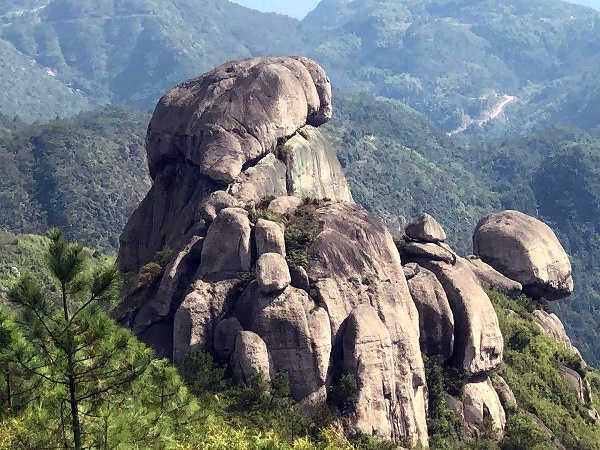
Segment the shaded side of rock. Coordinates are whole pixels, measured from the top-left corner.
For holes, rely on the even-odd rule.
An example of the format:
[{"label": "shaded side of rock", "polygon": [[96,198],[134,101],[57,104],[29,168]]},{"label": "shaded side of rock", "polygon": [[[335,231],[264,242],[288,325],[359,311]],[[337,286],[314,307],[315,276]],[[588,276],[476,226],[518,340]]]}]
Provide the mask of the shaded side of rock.
[{"label": "shaded side of rock", "polygon": [[219,321],[214,330],[214,349],[217,355],[221,358],[226,359],[230,357],[234,351],[239,332],[244,331],[238,320],[234,317],[231,317],[226,319]]},{"label": "shaded side of rock", "polygon": [[282,196],[287,194],[286,179],[286,168],[285,164],[278,160],[272,153],[263,158],[254,166],[250,167],[242,172],[231,185],[230,189],[231,195],[244,204],[251,201],[258,202],[263,198],[271,195],[278,196]]},{"label": "shaded side of rock", "polygon": [[505,276],[522,284],[524,294],[536,299],[543,298],[549,300],[556,300],[569,296],[573,291],[573,282],[571,266],[568,256],[550,227],[537,219],[517,211],[507,210],[484,217],[477,225],[473,238],[474,254]]},{"label": "shaded side of rock", "polygon": [[236,207],[240,207],[240,202],[228,193],[222,190],[213,192],[204,198],[199,207],[198,213],[202,218],[208,222],[212,222],[217,216],[220,211],[226,208]]},{"label": "shaded side of rock", "polygon": [[444,289],[433,273],[426,269],[420,267],[415,275],[407,281],[411,296],[414,301],[419,313],[420,337],[421,349],[430,356],[441,355],[446,359],[450,359],[453,355],[454,341],[454,318]]},{"label": "shaded side of rock", "polygon": [[433,261],[423,263],[425,267],[434,273],[442,285],[448,298],[454,317],[455,340],[452,361],[456,366],[472,373],[481,373],[494,369],[501,363],[503,354],[503,338],[500,329],[497,316],[489,298],[470,269],[465,262],[459,260],[455,266]]},{"label": "shaded side of rock", "polygon": [[515,409],[518,407],[518,404],[515,396],[511,388],[501,376],[497,374],[493,374],[490,378],[493,386],[504,407],[507,408],[507,407]]},{"label": "shaded side of rock", "polygon": [[450,264],[454,264],[456,257],[454,253],[447,250],[439,245],[432,243],[421,243],[411,242],[404,246],[401,250],[403,258],[410,261],[414,260],[417,261],[423,260],[440,261]]},{"label": "shaded side of rock", "polygon": [[579,350],[573,345],[568,335],[567,334],[563,324],[555,314],[538,309],[532,312],[532,317],[534,322],[540,329],[544,333],[562,344],[569,350],[581,357]]}]

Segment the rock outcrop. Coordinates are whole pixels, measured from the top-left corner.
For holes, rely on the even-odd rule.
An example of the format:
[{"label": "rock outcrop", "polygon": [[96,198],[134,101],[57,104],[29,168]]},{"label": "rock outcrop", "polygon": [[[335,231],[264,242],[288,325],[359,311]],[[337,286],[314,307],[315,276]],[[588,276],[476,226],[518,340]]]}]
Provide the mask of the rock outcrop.
[{"label": "rock outcrop", "polygon": [[[228,63],[172,89],[160,100],[150,123],[147,140],[148,162],[154,185],[131,218],[122,235],[118,265],[132,280],[126,300],[113,312],[116,319],[132,329],[161,355],[179,361],[191,350],[202,349],[229,364],[236,380],[246,382],[261,373],[268,381],[281,372],[289,376],[292,397],[308,412],[326,401],[343,369],[355,376],[359,384],[358,400],[348,423],[365,432],[390,440],[406,439],[427,446],[427,389],[419,342],[419,315],[410,295],[393,239],[380,221],[354,202],[333,148],[316,128],[332,117],[329,81],[318,64],[304,58],[256,58]],[[154,276],[138,289],[135,282],[151,266]],[[173,254],[163,268],[161,257]],[[380,352],[372,362],[371,348]]]},{"label": "rock outcrop", "polygon": [[579,350],[574,346],[566,332],[563,324],[559,318],[555,314],[546,312],[545,310],[537,310],[533,311],[532,316],[534,323],[539,327],[541,331],[565,346],[569,350],[581,357]]},{"label": "rock outcrop", "polygon": [[536,299],[556,300],[569,296],[573,290],[573,282],[569,258],[551,228],[539,220],[517,211],[507,210],[484,217],[477,225],[473,238],[473,253],[505,276],[522,284],[524,294]]},{"label": "rock outcrop", "polygon": [[430,214],[425,213],[419,217],[419,219],[411,223],[406,227],[405,232],[406,236],[411,239],[422,242],[429,242],[433,243],[444,242],[446,239],[446,233],[442,227]]},{"label": "rock outcrop", "polygon": [[474,255],[467,256],[466,261],[470,264],[470,268],[481,284],[485,287],[494,289],[504,293],[512,298],[518,297],[522,291],[522,285],[519,283],[503,275]]}]

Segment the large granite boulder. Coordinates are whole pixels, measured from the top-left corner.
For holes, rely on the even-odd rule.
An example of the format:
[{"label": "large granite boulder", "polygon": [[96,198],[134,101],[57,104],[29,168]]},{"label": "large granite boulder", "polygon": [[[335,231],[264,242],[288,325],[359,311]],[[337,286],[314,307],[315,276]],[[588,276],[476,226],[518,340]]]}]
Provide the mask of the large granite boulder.
[{"label": "large granite boulder", "polygon": [[226,63],[200,77],[184,82],[167,92],[158,103],[149,126],[147,137],[148,161],[151,175],[153,179],[165,164],[178,159],[189,160],[200,168],[202,174],[220,183],[232,183],[241,172],[247,162],[260,157],[275,149],[278,140],[289,137],[306,124],[319,126],[331,118],[331,89],[327,77],[318,65],[308,59],[284,57],[280,58],[254,58]]},{"label": "large granite boulder", "polygon": [[352,311],[362,305],[369,305],[373,307],[390,335],[394,366],[395,398],[393,402],[398,405],[399,415],[391,410],[386,418],[390,425],[381,425],[379,429],[396,430],[389,437],[402,436],[423,444],[427,443],[426,406],[427,392],[423,363],[420,351],[418,312],[410,295],[398,254],[391,235],[380,221],[356,204],[341,202],[318,208],[319,232],[309,249],[308,275],[321,303],[329,315],[334,349],[341,347],[344,330],[343,326]]},{"label": "large granite boulder", "polygon": [[269,353],[266,344],[258,334],[248,331],[239,331],[236,337],[235,348],[231,357],[230,363],[234,379],[239,383],[248,383],[258,376],[262,376],[265,380],[270,381],[272,377],[271,362]]},{"label": "large granite boulder", "polygon": [[289,375],[292,397],[299,402],[309,398],[313,401],[324,401],[326,397],[326,380],[331,350],[331,335],[327,312],[316,304],[305,291],[290,287],[280,293],[266,294],[261,291],[257,282],[253,282],[244,292],[235,306],[234,315],[240,322],[244,330],[252,331],[261,337],[266,344],[272,361],[271,370],[275,373],[285,373]]},{"label": "large granite boulder", "polygon": [[433,273],[412,263],[404,267],[405,272],[410,269],[416,274],[408,280],[408,285],[411,296],[414,301],[419,313],[420,337],[421,349],[430,356],[441,355],[446,359],[450,359],[453,355],[454,343],[454,317],[444,289]]},{"label": "large granite boulder", "polygon": [[283,225],[275,222],[263,219],[258,219],[255,228],[255,236],[257,251],[257,255],[259,256],[265,253],[277,253],[285,257],[286,253],[285,248],[285,244],[284,229]]},{"label": "large granite boulder", "polygon": [[258,259],[256,263],[256,277],[259,288],[263,293],[269,294],[281,291],[290,285],[291,281],[291,275],[285,257],[278,253],[263,253]]},{"label": "large granite boulder", "polygon": [[467,436],[472,437],[478,437],[481,431],[482,426],[486,418],[490,420],[497,438],[501,438],[504,432],[506,423],[506,417],[505,412],[498,395],[495,390],[489,378],[485,377],[483,380],[471,382],[465,385],[463,389],[462,400],[464,408],[464,431]]},{"label": "large granite boulder", "polygon": [[464,260],[458,260],[454,266],[440,262],[434,261],[422,263],[424,267],[433,272],[442,285],[446,293],[453,313],[455,334],[454,349],[452,361],[457,367],[475,374],[489,371],[495,368],[502,362],[503,352],[503,338],[499,325],[497,316],[489,298]]},{"label": "large granite boulder", "polygon": [[424,260],[441,261],[453,265],[457,257],[453,252],[435,243],[423,243],[411,242],[402,247],[401,252],[402,252],[403,260],[410,261],[419,261]]},{"label": "large granite boulder", "polygon": [[475,255],[507,277],[521,283],[525,294],[536,299],[556,300],[569,296],[573,291],[573,280],[569,258],[551,228],[539,220],[517,211],[507,210],[484,217],[477,225],[473,238],[473,250]]},{"label": "large granite boulder", "polygon": [[416,221],[412,222],[406,227],[405,232],[406,236],[411,239],[420,242],[428,242],[433,243],[444,242],[446,239],[446,234],[441,225],[430,215],[424,212]]}]

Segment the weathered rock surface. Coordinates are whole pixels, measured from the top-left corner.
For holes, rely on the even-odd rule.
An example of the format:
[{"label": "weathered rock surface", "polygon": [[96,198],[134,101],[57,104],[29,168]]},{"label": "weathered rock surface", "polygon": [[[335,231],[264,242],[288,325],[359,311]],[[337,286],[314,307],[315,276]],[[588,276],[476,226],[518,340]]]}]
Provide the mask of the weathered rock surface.
[{"label": "weathered rock surface", "polygon": [[446,239],[446,234],[441,226],[431,215],[424,213],[415,221],[411,223],[406,227],[405,232],[406,236],[418,242],[428,242],[433,243],[444,242]]},{"label": "weathered rock surface", "polygon": [[446,293],[453,313],[455,334],[454,349],[452,360],[456,366],[472,373],[481,373],[494,369],[501,363],[503,354],[503,339],[496,314],[490,300],[466,262],[459,260],[454,266],[440,262],[432,261],[427,262],[422,265],[434,273],[442,285]]},{"label": "weathered rock surface", "polygon": [[506,276],[522,284],[524,293],[533,298],[544,298],[548,300],[556,300],[569,296],[573,290],[573,282],[569,258],[550,227],[537,219],[517,211],[507,210],[484,217],[477,225],[473,238],[474,254]]},{"label": "weathered rock surface", "polygon": [[408,285],[411,296],[414,301],[419,313],[420,337],[421,349],[430,356],[441,355],[446,359],[450,359],[453,355],[454,343],[454,318],[444,289],[433,273],[423,268],[418,268],[415,275],[408,280]]},{"label": "weathered rock surface", "polygon": [[395,436],[405,436],[415,441],[427,443],[426,406],[426,386],[422,359],[420,354],[418,312],[411,298],[401,265],[399,255],[390,234],[380,221],[356,204],[341,202],[317,209],[320,230],[309,250],[308,274],[313,288],[317,291],[318,297],[329,314],[334,347],[341,345],[343,334],[342,325],[355,308],[362,305],[371,305],[377,312],[390,335],[394,362],[395,402],[400,410],[398,415],[390,413],[387,417],[390,426],[382,425],[378,428],[394,430]]},{"label": "weathered rock surface", "polygon": [[399,438],[398,432],[390,418],[400,414],[400,406],[397,401],[395,377],[395,363],[391,337],[386,327],[380,319],[375,309],[369,305],[359,305],[352,312],[348,318],[347,326],[343,339],[344,366],[347,372],[355,377],[358,387],[357,398],[354,406],[356,417],[355,426],[361,431],[387,439]]},{"label": "weathered rock surface", "polygon": [[236,342],[239,332],[244,331],[238,320],[234,317],[230,317],[219,322],[216,326],[214,332],[214,348],[217,355],[221,358],[226,359],[230,357],[235,349]]},{"label": "weathered rock surface", "polygon": [[263,219],[258,219],[255,228],[255,236],[257,251],[257,255],[260,256],[265,253],[277,253],[285,257],[286,253],[285,248],[285,244],[284,229],[283,225],[275,222]]},{"label": "weathered rock surface", "polygon": [[506,417],[504,409],[496,392],[493,387],[489,378],[485,377],[482,381],[467,383],[463,390],[462,400],[464,408],[464,431],[467,436],[471,437],[475,437],[479,436],[479,429],[483,423],[485,418],[489,417],[497,434],[498,439],[502,437],[506,423]]},{"label": "weathered rock surface", "polygon": [[504,293],[512,298],[518,297],[522,291],[522,285],[519,283],[503,275],[492,267],[484,262],[478,257],[471,255],[464,259],[470,264],[470,268],[483,286],[488,288],[492,288]]},{"label": "weathered rock surface", "polygon": [[203,245],[200,270],[203,275],[219,273],[244,272],[249,271],[251,267],[251,256],[250,243],[251,229],[248,214],[243,208],[226,208],[220,212],[209,228]]},{"label": "weathered rock surface", "polygon": [[[211,351],[214,340],[214,330],[219,320],[231,310],[239,294],[236,289],[239,279],[224,279],[213,282],[198,280],[194,283],[192,292],[186,295],[183,301],[174,314],[173,325],[171,333],[173,345],[172,352],[172,358],[176,361],[181,361],[189,351],[195,349],[203,349]],[[162,339],[170,338],[166,336]]]},{"label": "weathered rock surface", "polygon": [[147,138],[148,160],[152,179],[168,161],[180,159],[189,160],[199,167],[202,174],[217,182],[232,183],[247,162],[260,157],[275,149],[278,140],[290,136],[307,123],[318,127],[331,118],[331,89],[327,77],[317,64],[305,58],[279,58],[254,58],[226,63],[199,77],[185,82],[170,90],[158,103],[149,126]]},{"label": "weathered rock surface", "polygon": [[532,317],[535,324],[539,327],[541,331],[565,346],[569,350],[581,357],[579,350],[573,345],[560,319],[555,314],[537,309],[532,312]]},{"label": "weathered rock surface", "polygon": [[265,342],[255,333],[248,331],[239,331],[236,337],[235,349],[231,357],[230,365],[235,379],[238,383],[247,383],[260,374],[263,376],[265,380],[270,381],[272,373],[269,353]]},{"label": "weathered rock surface", "polygon": [[285,257],[278,253],[263,253],[258,259],[256,265],[256,277],[259,288],[262,293],[269,294],[279,292],[288,287],[291,282],[290,272]]},{"label": "weathered rock surface", "polygon": [[257,282],[253,282],[243,293],[236,305],[234,313],[245,330],[253,331],[263,339],[267,346],[272,362],[271,369],[276,373],[288,373],[290,379],[291,393],[294,400],[301,401],[310,396],[313,400],[316,395],[322,402],[326,395],[325,384],[331,350],[331,335],[327,312],[322,308],[318,307],[305,291],[290,287],[278,294],[265,294],[261,292]]},{"label": "weathered rock surface", "polygon": [[[281,152],[288,168],[287,179],[287,185],[291,193],[301,198],[328,198],[335,201],[352,201],[350,190],[333,147],[315,127],[307,126],[302,128],[282,146]],[[315,180],[320,180],[316,184]]]},{"label": "weathered rock surface", "polygon": [[286,177],[286,173],[287,169],[285,164],[277,159],[273,154],[268,154],[263,158],[254,166],[250,167],[241,173],[232,184],[230,190],[231,194],[242,203],[246,203],[252,201],[257,202],[269,195],[282,196],[287,194]]},{"label": "weathered rock surface", "polygon": [[431,243],[421,243],[411,242],[404,246],[403,246],[401,250],[403,258],[412,261],[428,260],[435,261],[441,261],[453,265],[456,260],[456,255],[452,252],[444,248],[437,244]]}]

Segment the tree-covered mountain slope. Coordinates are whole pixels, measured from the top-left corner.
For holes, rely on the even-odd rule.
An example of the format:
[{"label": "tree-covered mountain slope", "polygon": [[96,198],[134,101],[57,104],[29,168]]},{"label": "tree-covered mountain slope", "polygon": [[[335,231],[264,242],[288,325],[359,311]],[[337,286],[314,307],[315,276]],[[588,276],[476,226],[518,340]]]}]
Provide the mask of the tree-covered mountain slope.
[{"label": "tree-covered mountain slope", "polygon": [[0,124],[0,165],[3,169],[3,175],[0,179],[0,228],[22,233],[42,233],[49,227],[60,226],[68,235],[105,250],[114,250],[118,244],[118,237],[127,217],[137,205],[149,185],[144,147],[144,140],[148,117],[146,113],[126,109],[107,108],[88,113],[83,113],[71,119],[57,120],[44,125],[29,125],[4,119],[6,126],[4,135]]}]

